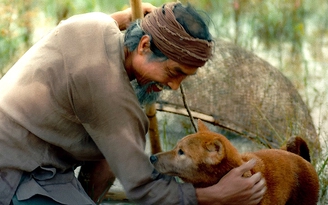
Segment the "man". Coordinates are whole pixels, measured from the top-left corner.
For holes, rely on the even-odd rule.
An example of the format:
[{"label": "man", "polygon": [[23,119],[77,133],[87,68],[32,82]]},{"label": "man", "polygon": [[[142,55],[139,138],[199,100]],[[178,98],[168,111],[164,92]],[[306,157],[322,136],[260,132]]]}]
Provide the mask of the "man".
[{"label": "man", "polygon": [[172,178],[156,173],[144,152],[145,136],[148,129],[148,121],[129,81],[136,80],[139,85],[146,86],[146,93],[158,92],[164,88],[177,89],[186,76],[193,75],[211,56],[213,43],[207,27],[197,13],[190,7],[185,7],[178,3],[171,3],[155,9],[148,5],[144,7],[145,14],[152,10],[141,22],[136,22],[129,27],[125,36],[119,31],[127,27],[131,14],[127,11],[118,12],[109,16],[101,13],[93,13],[74,16],[58,25],[55,29],[37,43],[16,63],[0,81],[0,204],[95,204],[87,195],[74,175],[73,169],[79,165],[90,162],[101,162],[105,159],[114,175],[120,180],[129,199],[141,204],[257,204],[265,192],[265,184],[260,174],[244,179],[241,175],[255,165],[252,161],[232,171],[215,186],[197,190],[190,184],[177,183]]}]

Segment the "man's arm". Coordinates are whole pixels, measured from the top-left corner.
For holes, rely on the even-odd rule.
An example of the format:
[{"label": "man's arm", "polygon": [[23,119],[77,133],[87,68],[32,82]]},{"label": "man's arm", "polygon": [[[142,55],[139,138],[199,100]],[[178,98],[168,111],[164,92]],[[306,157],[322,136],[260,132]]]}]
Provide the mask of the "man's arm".
[{"label": "man's arm", "polygon": [[254,205],[259,203],[263,197],[266,190],[265,181],[259,172],[250,177],[246,178],[242,176],[245,172],[249,171],[255,164],[255,160],[251,160],[244,164],[239,167],[232,170],[225,176],[216,184],[210,187],[204,188],[200,188],[196,189],[196,193],[199,205]]},{"label": "man's arm", "polygon": [[[117,23],[119,25],[119,29],[121,30],[125,30],[129,25],[132,20],[132,15],[131,8],[127,8],[129,9],[124,9],[126,10],[116,12],[110,15]],[[142,9],[145,16],[148,13],[152,12],[152,10],[156,8],[156,7],[149,3],[142,3]]]}]

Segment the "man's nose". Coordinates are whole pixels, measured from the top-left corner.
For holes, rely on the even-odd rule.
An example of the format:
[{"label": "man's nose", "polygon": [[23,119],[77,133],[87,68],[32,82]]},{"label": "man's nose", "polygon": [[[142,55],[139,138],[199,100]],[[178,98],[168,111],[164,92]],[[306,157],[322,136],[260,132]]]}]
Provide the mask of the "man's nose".
[{"label": "man's nose", "polygon": [[177,90],[179,88],[180,84],[174,83],[168,83],[168,86],[173,90]]},{"label": "man's nose", "polygon": [[153,164],[157,162],[158,161],[158,157],[154,155],[151,155],[150,158],[150,162]]},{"label": "man's nose", "polygon": [[173,90],[177,90],[180,86],[181,82],[185,79],[184,75],[183,77],[177,78],[168,82],[168,86]]}]

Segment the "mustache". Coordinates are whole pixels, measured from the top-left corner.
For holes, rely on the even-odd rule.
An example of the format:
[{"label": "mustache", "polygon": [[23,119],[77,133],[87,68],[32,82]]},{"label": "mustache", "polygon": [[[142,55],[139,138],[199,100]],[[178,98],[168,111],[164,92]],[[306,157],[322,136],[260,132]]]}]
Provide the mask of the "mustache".
[{"label": "mustache", "polygon": [[160,95],[160,92],[155,92],[152,90],[152,86],[158,85],[164,89],[170,89],[168,86],[160,85],[156,82],[151,82],[144,85],[138,85],[140,84],[136,81],[138,80],[136,80],[130,81],[139,102],[141,106],[152,104],[156,102]]}]

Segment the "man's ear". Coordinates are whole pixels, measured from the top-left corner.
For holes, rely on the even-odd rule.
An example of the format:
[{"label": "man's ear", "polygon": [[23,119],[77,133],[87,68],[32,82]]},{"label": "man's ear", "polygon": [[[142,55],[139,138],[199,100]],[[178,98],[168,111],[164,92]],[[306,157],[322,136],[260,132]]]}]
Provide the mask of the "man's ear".
[{"label": "man's ear", "polygon": [[209,131],[209,130],[203,122],[199,119],[198,120],[198,132],[201,131]]},{"label": "man's ear", "polygon": [[143,35],[140,40],[137,48],[137,51],[139,55],[142,55],[147,52],[150,51],[150,36],[148,35]]}]

